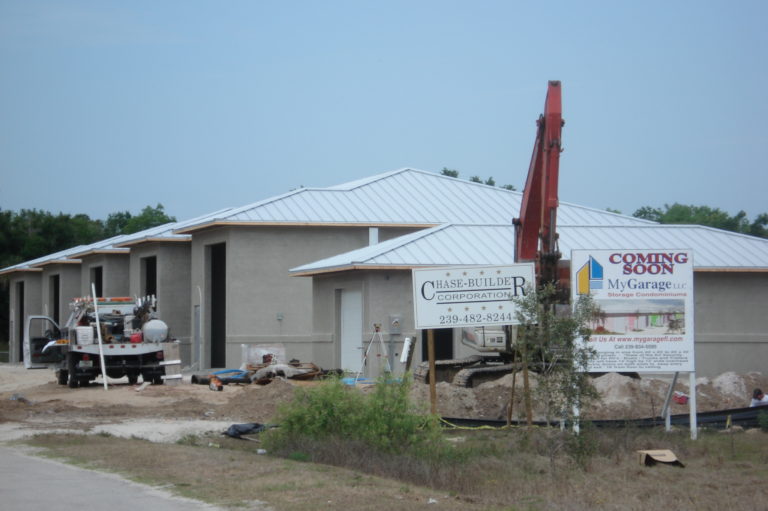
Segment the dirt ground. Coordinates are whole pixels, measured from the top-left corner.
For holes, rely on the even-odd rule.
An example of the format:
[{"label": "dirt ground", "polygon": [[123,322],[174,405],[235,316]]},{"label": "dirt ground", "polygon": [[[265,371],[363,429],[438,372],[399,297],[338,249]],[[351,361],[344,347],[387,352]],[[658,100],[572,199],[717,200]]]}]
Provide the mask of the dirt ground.
[{"label": "dirt ground", "polygon": [[[615,373],[608,373],[594,379],[593,382],[602,399],[590,409],[582,411],[583,417],[591,419],[634,419],[656,417],[660,415],[673,375],[653,376],[646,375],[640,378],[634,378]],[[495,381],[484,383],[473,389],[457,388],[447,383],[438,383],[437,388],[438,413],[445,417],[506,419],[513,382],[513,375],[508,375]],[[754,388],[768,389],[768,375],[756,372],[745,374],[729,372],[713,378],[696,378],[697,411],[702,412],[744,407],[748,406]],[[519,421],[525,418],[522,387],[522,377],[518,374],[515,380],[515,398],[511,417]],[[689,374],[681,374],[673,390],[690,397]],[[429,391],[427,385],[416,385],[413,390],[414,397],[423,402],[429,402]],[[672,401],[671,414],[684,414],[689,412],[688,404],[679,404]],[[534,420],[545,419],[545,410],[534,402]],[[532,390],[536,387],[536,375],[531,373],[529,377]]]},{"label": "dirt ground", "polygon": [[[20,365],[0,364],[0,442],[44,431],[96,433],[105,432],[116,436],[145,438],[152,441],[173,442],[187,435],[223,431],[232,424],[249,422],[268,423],[273,420],[277,405],[290,399],[298,385],[313,384],[278,379],[267,385],[226,385],[221,392],[211,391],[207,385],[192,385],[188,374],[180,385],[133,386],[122,380],[113,381],[107,390],[98,382],[86,388],[72,389],[57,384],[53,372],[45,369],[27,370]],[[594,381],[603,398],[600,404],[583,415],[593,419],[626,419],[659,416],[669,384],[669,379],[645,377],[639,380],[609,372]],[[513,381],[510,375],[472,389],[456,388],[444,382],[437,385],[439,415],[450,417],[505,419]],[[697,379],[697,409],[707,411],[747,406],[753,387],[768,388],[768,376],[758,373],[742,375],[726,373],[713,379],[701,378]],[[426,409],[429,402],[428,385],[414,384],[411,396]],[[521,382],[518,376],[516,402],[513,408],[513,418],[523,419]],[[686,374],[678,382],[675,389],[690,396]],[[688,413],[688,405],[673,404],[672,413]],[[535,408],[536,419],[543,418],[543,409]],[[531,385],[535,387],[536,379],[532,374]]]}]

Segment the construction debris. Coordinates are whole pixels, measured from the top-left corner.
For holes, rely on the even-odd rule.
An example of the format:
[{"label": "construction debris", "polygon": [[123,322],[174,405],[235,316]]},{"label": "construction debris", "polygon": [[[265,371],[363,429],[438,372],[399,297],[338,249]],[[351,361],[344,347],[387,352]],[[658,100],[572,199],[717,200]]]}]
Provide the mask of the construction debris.
[{"label": "construction debris", "polygon": [[676,455],[671,450],[665,449],[660,449],[656,450],[638,450],[638,459],[640,464],[646,466],[652,466],[659,463],[675,466],[684,467],[685,465],[677,459]]},{"label": "construction debris", "polygon": [[248,384],[253,383],[264,385],[279,377],[288,379],[305,380],[312,380],[326,373],[312,362],[304,363],[292,359],[289,363],[277,363],[269,359],[263,364],[247,364],[244,369],[225,369],[205,375],[192,375],[191,384],[213,385],[215,378],[217,385],[238,384]]}]

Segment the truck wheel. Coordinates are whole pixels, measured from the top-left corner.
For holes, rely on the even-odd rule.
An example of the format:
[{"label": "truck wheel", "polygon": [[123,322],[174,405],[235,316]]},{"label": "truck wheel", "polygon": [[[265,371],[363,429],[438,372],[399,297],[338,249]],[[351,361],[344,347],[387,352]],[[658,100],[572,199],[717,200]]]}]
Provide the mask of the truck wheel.
[{"label": "truck wheel", "polygon": [[134,385],[137,384],[139,375],[137,374],[139,373],[130,373],[126,376],[128,377],[128,381],[130,385]]},{"label": "truck wheel", "polygon": [[57,383],[60,385],[67,385],[68,381],[68,371],[66,370],[60,369],[62,370],[57,371]]},{"label": "truck wheel", "polygon": [[80,384],[79,380],[78,380],[72,375],[70,375],[68,379],[68,386],[73,389],[78,388]]},{"label": "truck wheel", "polygon": [[163,377],[159,375],[155,375],[152,379],[152,383],[155,385],[162,385],[164,382]]},{"label": "truck wheel", "polygon": [[81,379],[79,382],[80,386],[83,387],[88,387],[90,384],[90,380],[86,378],[87,379]]}]

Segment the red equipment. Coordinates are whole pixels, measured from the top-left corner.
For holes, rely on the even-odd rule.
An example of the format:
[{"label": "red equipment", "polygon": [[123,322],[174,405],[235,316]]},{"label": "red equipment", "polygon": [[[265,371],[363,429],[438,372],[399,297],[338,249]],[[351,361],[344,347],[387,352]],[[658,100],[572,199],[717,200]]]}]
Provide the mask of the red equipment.
[{"label": "red equipment", "polygon": [[[558,203],[558,185],[560,152],[562,151],[561,134],[564,123],[562,118],[561,85],[559,81],[549,81],[544,111],[537,121],[538,129],[523,195],[519,218],[514,219],[516,243],[515,250],[515,262],[535,262],[539,286],[549,282],[558,283],[558,265],[561,255],[558,249],[556,229],[556,218]],[[561,271],[560,280],[567,279],[567,271]]]}]

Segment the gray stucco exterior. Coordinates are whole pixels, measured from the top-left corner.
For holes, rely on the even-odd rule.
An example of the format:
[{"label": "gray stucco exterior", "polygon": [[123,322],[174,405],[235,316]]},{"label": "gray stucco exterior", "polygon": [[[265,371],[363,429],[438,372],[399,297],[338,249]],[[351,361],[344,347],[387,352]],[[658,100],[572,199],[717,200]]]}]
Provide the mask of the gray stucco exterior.
[{"label": "gray stucco exterior", "polygon": [[768,302],[768,272],[694,272],[695,309],[695,341],[697,374],[705,376],[715,376],[727,371],[742,373],[753,371],[765,373],[768,369],[768,312],[765,307]]},{"label": "gray stucco exterior", "polygon": [[[362,292],[362,327],[359,337],[353,340],[355,348],[359,350],[361,365],[363,354],[373,339],[372,352],[378,353],[378,339],[374,339],[375,330],[374,325],[380,323],[382,339],[386,346],[391,368],[396,372],[403,370],[400,358],[405,338],[417,338],[419,333],[414,327],[413,309],[411,291],[411,270],[391,270],[373,271],[361,270],[320,275],[313,278],[314,323],[313,342],[315,349],[314,357],[317,364],[327,368],[342,368],[340,328],[341,305],[339,295],[346,291],[353,290]],[[375,368],[366,367],[365,377],[377,377]],[[293,277],[299,280],[309,280],[311,277]],[[345,369],[358,370],[358,366]]]},{"label": "gray stucco exterior", "polygon": [[[730,371],[745,373],[753,371],[765,373],[768,360],[768,315],[764,309],[768,299],[768,274],[763,272],[694,272],[695,312],[695,354],[697,375],[711,377]],[[363,350],[373,334],[372,323],[382,323],[385,341],[390,342],[399,357],[404,337],[413,337],[421,341],[421,334],[414,327],[411,270],[351,270],[308,277],[314,281],[313,296],[315,311],[314,340],[317,346],[323,346],[323,352],[316,355],[316,360],[326,367],[338,367],[341,347],[338,331],[339,304],[336,298],[339,289],[362,289],[364,326],[359,345]],[[453,355],[458,358],[478,353],[460,342],[458,330],[453,330]],[[389,333],[387,320],[394,314],[401,315],[401,334],[393,335]],[[417,342],[413,363],[421,361],[421,342]],[[402,369],[396,359],[394,369]]]},{"label": "gray stucco exterior", "polygon": [[169,335],[180,342],[182,359],[187,362],[191,360],[192,340],[192,308],[190,303],[191,295],[191,243],[187,241],[181,242],[154,242],[138,244],[131,247],[129,267],[129,296],[143,296],[150,294],[146,284],[146,262],[150,257],[155,259],[156,282],[157,314],[169,327]]},{"label": "gray stucco exterior", "polygon": [[42,271],[28,271],[15,273],[9,280],[9,301],[10,305],[9,324],[9,362],[22,362],[22,347],[24,323],[28,315],[42,315]]},{"label": "gray stucco exterior", "polygon": [[129,255],[128,251],[114,254],[98,253],[86,255],[81,257],[80,292],[77,296],[90,296],[92,292],[91,286],[93,277],[93,271],[98,268],[102,268],[102,289],[101,296],[107,297],[112,296],[129,296]]},{"label": "gray stucco exterior", "polygon": [[[291,278],[289,269],[315,260],[366,246],[370,240],[368,227],[312,226],[237,226],[213,228],[193,234],[191,257],[191,305],[200,307],[200,325],[191,324],[191,332],[198,328],[203,336],[199,355],[193,347],[192,362],[208,368],[210,363],[211,313],[211,246],[223,243],[226,249],[226,366],[238,367],[243,364],[241,344],[280,344],[285,345],[288,357],[305,361],[328,360],[333,357],[324,351],[331,346],[321,341],[315,346],[313,336],[312,279]],[[379,239],[384,240],[410,231],[399,229],[379,229]]]},{"label": "gray stucco exterior", "polygon": [[57,316],[54,311],[54,303],[55,305],[53,279],[57,278],[59,283],[58,304],[58,315],[60,327],[66,321],[70,313],[69,305],[72,299],[81,295],[81,283],[80,266],[79,262],[75,264],[53,264],[45,266],[43,269],[41,281],[42,289],[42,297],[44,304],[43,313],[53,318]]}]

